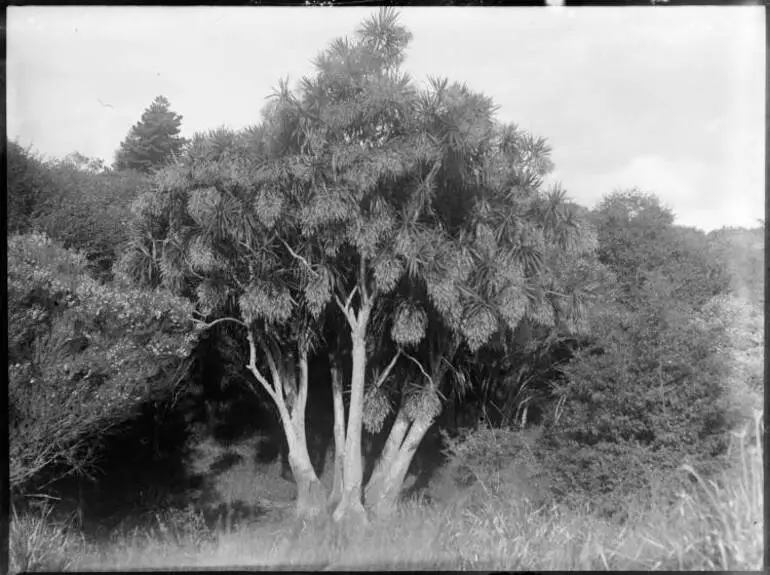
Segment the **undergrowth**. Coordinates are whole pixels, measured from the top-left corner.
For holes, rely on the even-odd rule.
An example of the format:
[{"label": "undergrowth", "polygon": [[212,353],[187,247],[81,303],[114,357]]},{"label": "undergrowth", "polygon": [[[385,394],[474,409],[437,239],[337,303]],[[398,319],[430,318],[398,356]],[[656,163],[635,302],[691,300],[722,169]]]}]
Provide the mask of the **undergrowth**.
[{"label": "undergrowth", "polygon": [[[417,569],[618,570],[633,569],[760,570],[763,565],[763,472],[761,443],[762,415],[758,412],[749,429],[735,437],[734,466],[717,479],[707,480],[686,466],[677,473],[696,479],[674,501],[650,498],[629,501],[630,511],[622,526],[598,516],[586,504],[583,509],[516,498],[503,479],[498,483],[488,481],[495,473],[465,487],[456,487],[455,496],[431,501],[423,496],[403,501],[395,515],[386,520],[373,519],[366,529],[353,530],[326,517],[299,523],[289,513],[228,531],[209,527],[194,507],[157,514],[143,525],[115,533],[108,543],[88,543],[65,526],[52,523],[47,511],[34,515],[12,515],[10,548],[12,572],[42,570],[261,566],[266,568],[343,569]],[[476,477],[486,477],[476,468]]]}]

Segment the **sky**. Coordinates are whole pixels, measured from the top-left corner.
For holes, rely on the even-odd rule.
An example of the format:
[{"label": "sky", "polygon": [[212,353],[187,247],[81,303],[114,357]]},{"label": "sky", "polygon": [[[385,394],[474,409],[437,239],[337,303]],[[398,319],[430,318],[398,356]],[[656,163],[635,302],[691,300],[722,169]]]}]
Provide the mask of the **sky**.
[{"label": "sky", "polygon": [[[764,215],[765,37],[763,8],[748,6],[564,8],[402,7],[399,19],[414,35],[404,67],[421,86],[429,74],[466,82],[470,88],[492,97],[499,107],[497,118],[548,139],[555,168],[547,183],[559,182],[576,202],[591,208],[608,192],[635,187],[656,194],[677,216],[676,223],[709,231],[724,226],[754,227]],[[237,129],[258,122],[263,105],[280,78],[288,76],[293,83],[312,70],[312,60],[333,38],[354,34],[357,26],[377,9],[304,7],[267,8],[203,7],[59,7],[26,6],[7,9],[7,136],[47,157],[62,157],[73,151],[111,163],[122,139],[157,95],[167,96],[174,111],[183,115],[182,136],[224,125]]]}]

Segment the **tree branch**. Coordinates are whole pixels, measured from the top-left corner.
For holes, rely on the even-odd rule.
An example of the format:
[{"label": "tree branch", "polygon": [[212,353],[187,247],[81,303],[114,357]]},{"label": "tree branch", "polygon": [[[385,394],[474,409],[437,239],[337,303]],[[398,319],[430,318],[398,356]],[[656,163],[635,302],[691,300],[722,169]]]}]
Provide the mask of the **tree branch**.
[{"label": "tree branch", "polygon": [[360,256],[359,273],[359,283],[361,291],[361,298],[364,305],[368,302],[368,293],[366,287],[366,261],[363,255]]},{"label": "tree branch", "polygon": [[570,297],[566,294],[563,294],[556,291],[550,290],[544,290],[544,293],[554,295],[558,297],[566,298]]},{"label": "tree branch", "polygon": [[[269,383],[256,366],[256,348],[253,334],[251,329],[248,329],[247,334],[247,338],[249,343],[250,355],[249,363],[246,366],[249,370],[263,387],[274,401],[278,404],[279,402],[276,392],[270,385]],[[254,392],[255,391],[250,382],[248,383]]]},{"label": "tree branch", "polygon": [[209,329],[218,323],[225,321],[231,321],[236,323],[247,329],[251,334],[251,331],[247,325],[247,324],[242,321],[235,318],[227,317],[223,318],[220,318],[210,323],[203,322],[194,318],[191,318],[194,323],[198,324],[202,324],[202,329]]},{"label": "tree branch", "polygon": [[257,339],[260,346],[262,350],[265,355],[268,365],[276,385],[276,389],[281,389],[282,394],[282,387],[277,384],[280,380],[280,374],[278,370],[277,365],[273,356],[272,352],[262,337],[258,337]]},{"label": "tree branch", "polygon": [[359,290],[359,286],[355,286],[348,296],[345,303],[345,308],[349,310],[353,298],[358,291]]},{"label": "tree branch", "polygon": [[305,417],[308,394],[308,364],[307,349],[298,348],[299,358],[299,365],[300,369],[298,390],[295,414],[297,420],[295,424],[304,435],[305,425]]},{"label": "tree branch", "polygon": [[357,321],[350,311],[349,307],[343,303],[339,296],[336,293],[334,296],[335,301],[350,325],[351,329],[355,330],[357,325]]},{"label": "tree branch", "polygon": [[383,372],[380,376],[375,384],[375,388],[379,388],[384,382],[387,378],[394,367],[396,363],[402,352],[400,347],[391,361]]},{"label": "tree branch", "polygon": [[295,252],[289,245],[286,241],[280,238],[279,239],[287,249],[294,258],[300,260],[308,269],[315,277],[319,275],[313,268],[306,258]]},{"label": "tree branch", "polygon": [[415,363],[423,374],[429,381],[432,388],[436,387],[432,378],[425,370],[419,361],[407,353],[403,352],[404,356],[406,357]]}]

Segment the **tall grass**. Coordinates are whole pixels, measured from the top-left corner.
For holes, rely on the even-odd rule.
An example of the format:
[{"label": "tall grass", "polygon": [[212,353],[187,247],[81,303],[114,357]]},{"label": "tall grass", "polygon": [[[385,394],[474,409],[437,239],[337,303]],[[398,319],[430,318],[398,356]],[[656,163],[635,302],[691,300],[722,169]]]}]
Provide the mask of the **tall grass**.
[{"label": "tall grass", "polygon": [[307,522],[297,522],[290,513],[257,523],[246,524],[235,530],[209,529],[194,508],[158,515],[144,527],[120,533],[99,548],[87,545],[62,529],[46,522],[48,516],[14,516],[11,526],[11,555],[13,570],[60,569],[113,569],[179,567],[226,567],[257,566],[266,568],[325,569],[391,569],[642,570],[761,570],[763,566],[763,473],[761,439],[762,414],[757,414],[750,428],[736,437],[735,465],[717,480],[706,480],[689,467],[679,473],[692,475],[696,482],[681,492],[677,501],[646,501],[620,526],[587,511],[563,508],[555,504],[533,507],[499,486],[481,486],[474,492],[458,492],[450,503],[431,503],[422,497],[405,501],[391,519],[371,521],[367,528],[354,530],[323,517]]},{"label": "tall grass", "polygon": [[53,505],[45,504],[37,510],[20,513],[13,506],[10,524],[9,543],[9,572],[14,573],[30,571],[63,571],[71,568],[77,557],[85,548],[83,537],[72,528],[72,521],[66,522],[54,521],[52,517]]}]

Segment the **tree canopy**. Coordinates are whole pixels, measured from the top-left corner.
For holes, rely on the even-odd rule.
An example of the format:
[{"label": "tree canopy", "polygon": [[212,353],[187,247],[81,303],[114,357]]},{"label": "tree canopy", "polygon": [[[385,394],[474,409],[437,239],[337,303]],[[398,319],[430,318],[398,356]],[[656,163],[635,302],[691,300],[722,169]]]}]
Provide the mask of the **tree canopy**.
[{"label": "tree canopy", "polygon": [[362,422],[376,430],[390,417],[393,422],[387,444],[366,494],[368,506],[391,508],[415,450],[441,409],[442,386],[448,384],[458,354],[473,355],[496,335],[512,331],[523,321],[578,330],[585,298],[590,294],[590,255],[596,239],[559,190],[542,191],[542,178],[551,168],[547,141],[495,120],[493,101],[463,84],[433,77],[422,90],[400,68],[411,36],[389,8],[363,22],[354,39],[337,39],[315,59],[315,73],[302,79],[294,92],[282,81],[258,126],[237,133],[222,129],[196,136],[177,162],[157,174],[156,189],[141,196],[135,204],[142,232],[124,258],[121,268],[153,284],[160,282],[193,299],[202,318],[209,322],[228,319],[243,327],[251,352],[250,371],[277,404],[289,439],[294,472],[316,482],[304,464],[304,402],[307,397],[307,356],[323,347],[324,326],[331,322],[347,334],[339,340],[350,355],[349,399],[342,486],[336,517],[361,513],[362,481],[360,458]]},{"label": "tree canopy", "polygon": [[176,154],[180,152],[185,143],[185,139],[179,136],[182,116],[172,111],[168,100],[163,96],[158,96],[143,113],[141,119],[131,129],[116,154],[114,166],[117,170],[133,169],[141,172],[148,173],[164,165]]}]

